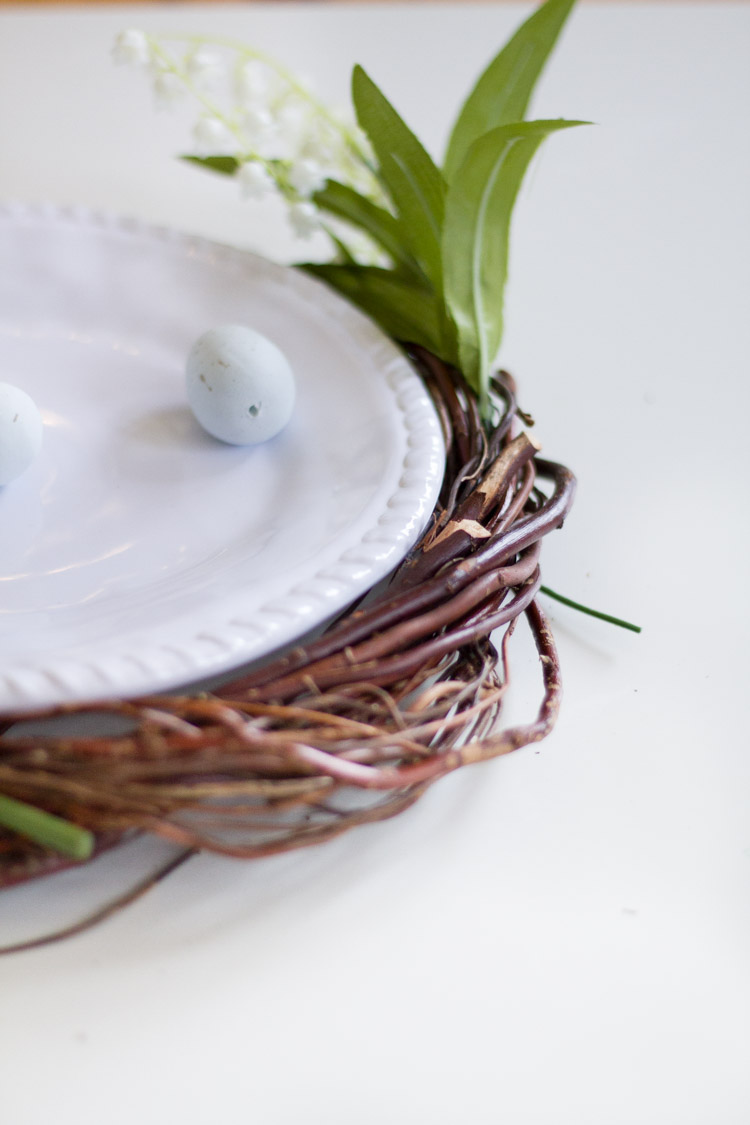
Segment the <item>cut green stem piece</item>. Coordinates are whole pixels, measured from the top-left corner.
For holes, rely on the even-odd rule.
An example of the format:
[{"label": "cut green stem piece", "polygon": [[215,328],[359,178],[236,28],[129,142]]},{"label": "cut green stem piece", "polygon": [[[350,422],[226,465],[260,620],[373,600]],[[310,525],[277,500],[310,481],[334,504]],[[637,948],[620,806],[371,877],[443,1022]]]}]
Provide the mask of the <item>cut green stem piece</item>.
[{"label": "cut green stem piece", "polygon": [[92,832],[52,814],[0,793],[0,825],[11,830],[40,845],[78,860],[87,860],[94,850],[95,838]]},{"label": "cut green stem piece", "polygon": [[641,627],[611,615],[593,609],[583,605],[558,593],[545,586],[541,586],[539,591],[562,603],[583,613],[639,634],[642,630]]}]

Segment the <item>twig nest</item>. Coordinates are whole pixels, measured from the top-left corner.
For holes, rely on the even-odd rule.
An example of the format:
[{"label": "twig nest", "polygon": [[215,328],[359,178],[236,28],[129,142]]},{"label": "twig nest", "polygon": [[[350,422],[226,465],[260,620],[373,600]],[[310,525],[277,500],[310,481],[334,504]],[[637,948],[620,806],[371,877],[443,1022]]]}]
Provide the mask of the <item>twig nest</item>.
[{"label": "twig nest", "polygon": [[290,420],[295,400],[295,384],[293,372],[286,358],[277,346],[261,334],[250,328],[237,325],[215,327],[203,334],[191,348],[186,361],[186,389],[188,402],[198,422],[213,436],[229,444],[244,445],[262,443],[278,434]]},{"label": "twig nest", "polygon": [[39,452],[42,442],[42,422],[40,414],[35,404],[28,394],[19,388],[7,383],[0,383],[0,486],[6,485],[19,476],[29,467]]}]

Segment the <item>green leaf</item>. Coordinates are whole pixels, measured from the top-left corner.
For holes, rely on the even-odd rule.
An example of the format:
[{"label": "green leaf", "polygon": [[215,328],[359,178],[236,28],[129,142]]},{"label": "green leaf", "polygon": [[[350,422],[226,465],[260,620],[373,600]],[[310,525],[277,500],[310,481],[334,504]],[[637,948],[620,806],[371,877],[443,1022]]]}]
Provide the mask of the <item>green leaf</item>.
[{"label": "green leaf", "polygon": [[431,289],[415,285],[414,280],[394,271],[372,267],[305,263],[301,268],[326,282],[341,293],[379,324],[386,334],[399,341],[421,345],[439,355],[440,345],[440,323],[434,294]]},{"label": "green leaf", "polygon": [[474,142],[447,192],[443,246],[445,299],[458,333],[458,360],[463,373],[485,403],[491,368],[502,338],[504,288],[507,275],[509,230],[512,209],[527,166],[542,140],[551,132],[584,123],[557,120],[502,125]]},{"label": "green leaf", "polygon": [[219,155],[202,157],[194,155],[182,155],[180,159],[214,172],[225,175],[234,175],[240,166],[238,161],[233,156]]},{"label": "green leaf", "polygon": [[359,124],[369,138],[377,158],[380,175],[396,209],[399,239],[417,261],[439,294],[442,282],[441,237],[444,210],[445,184],[441,174],[429,155],[392,106],[360,66],[355,66],[352,79],[352,95]]},{"label": "green leaf", "polygon": [[585,614],[606,622],[637,633],[642,633],[642,627],[612,615],[593,609],[571,599],[554,591],[543,585],[539,589],[543,593],[563,604]]},{"label": "green leaf", "polygon": [[444,173],[448,182],[452,179],[474,141],[490,130],[504,124],[523,121],[536,82],[570,12],[575,0],[547,0],[521,27],[485,70],[461,109],[450,138],[444,164]]},{"label": "green leaf", "polygon": [[352,188],[335,180],[328,180],[323,188],[314,194],[313,201],[319,208],[362,229],[381,246],[384,251],[398,264],[413,270],[415,266],[413,259],[405,250],[401,237],[398,220],[391,213],[360,194]]},{"label": "green leaf", "polygon": [[0,793],[0,824],[42,846],[80,860],[88,859],[93,851],[95,840],[92,832],[50,813]]},{"label": "green leaf", "polygon": [[324,225],[323,228],[328,236],[332,241],[338,253],[337,262],[352,266],[356,266],[358,264],[356,259],[344,241],[335,234],[331,229]]}]

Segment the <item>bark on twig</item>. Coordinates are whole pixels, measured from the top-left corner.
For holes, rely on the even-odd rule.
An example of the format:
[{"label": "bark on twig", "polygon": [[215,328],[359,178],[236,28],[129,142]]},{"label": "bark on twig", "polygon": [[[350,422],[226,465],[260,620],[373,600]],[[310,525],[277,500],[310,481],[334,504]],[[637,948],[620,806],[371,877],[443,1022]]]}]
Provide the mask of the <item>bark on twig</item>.
[{"label": "bark on twig", "polygon": [[[35,717],[93,714],[119,715],[129,721],[129,730],[119,735],[30,736],[14,725],[22,716],[0,715],[0,790],[96,832],[100,851],[134,832],[148,832],[179,845],[183,859],[198,849],[251,858],[315,844],[353,827],[392,816],[410,806],[432,782],[457,768],[509,752],[546,736],[555,721],[561,693],[559,662],[550,630],[537,603],[541,539],[563,523],[572,502],[576,481],[566,468],[539,458],[537,444],[525,433],[515,434],[515,385],[505,372],[492,382],[496,425],[483,426],[475,399],[458,374],[419,348],[412,350],[448,431],[445,480],[432,522],[384,592],[348,612],[317,639],[201,697],[178,695],[52,707]],[[537,647],[542,671],[542,699],[536,719],[524,726],[500,731],[497,724],[508,679],[510,633],[519,617],[525,617]],[[0,888],[70,865],[8,832],[0,832]],[[502,627],[506,629],[499,654],[491,634]],[[123,897],[125,902],[144,892],[152,880]],[[96,918],[111,914],[111,903]]]}]

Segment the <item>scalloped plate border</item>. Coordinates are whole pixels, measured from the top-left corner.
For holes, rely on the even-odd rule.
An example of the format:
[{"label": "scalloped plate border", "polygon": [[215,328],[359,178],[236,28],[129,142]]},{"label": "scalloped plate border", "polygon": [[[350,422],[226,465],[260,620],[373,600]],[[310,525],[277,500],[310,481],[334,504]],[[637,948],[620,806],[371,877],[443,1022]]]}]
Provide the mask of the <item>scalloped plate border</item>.
[{"label": "scalloped plate border", "polygon": [[405,556],[425,526],[434,507],[442,480],[445,454],[439,419],[421,380],[399,349],[363,314],[320,283],[292,267],[280,265],[253,253],[167,227],[85,208],[9,203],[0,206],[0,225],[22,221],[72,224],[90,229],[113,230],[182,247],[189,254],[246,265],[261,264],[276,280],[315,302],[317,313],[351,325],[362,357],[380,369],[402,418],[405,436],[399,482],[354,547],[348,547],[332,562],[253,611],[251,618],[244,618],[241,597],[230,615],[212,621],[209,614],[187,643],[175,646],[163,637],[148,649],[92,652],[87,659],[61,657],[47,662],[0,671],[0,711],[21,711],[67,703],[156,693],[228,673],[267,656],[325,622],[389,574]]}]

